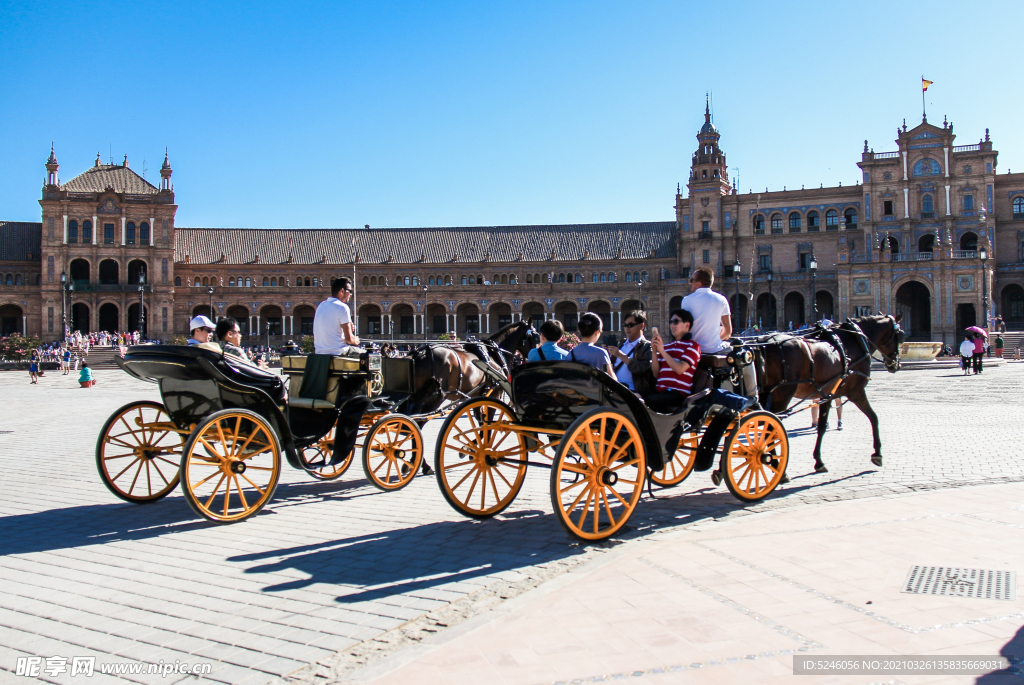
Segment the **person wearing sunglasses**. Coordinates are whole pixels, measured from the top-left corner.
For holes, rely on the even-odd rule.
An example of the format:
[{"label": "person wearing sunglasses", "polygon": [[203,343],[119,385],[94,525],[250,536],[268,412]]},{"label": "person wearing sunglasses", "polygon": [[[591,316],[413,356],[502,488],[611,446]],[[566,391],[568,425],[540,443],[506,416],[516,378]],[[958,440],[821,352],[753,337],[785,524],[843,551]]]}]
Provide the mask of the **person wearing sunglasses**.
[{"label": "person wearing sunglasses", "polygon": [[198,346],[210,343],[212,335],[215,329],[215,324],[207,317],[203,315],[197,315],[190,320],[190,336],[187,340],[187,344],[191,346]]},{"label": "person wearing sunglasses", "polygon": [[358,347],[360,341],[353,331],[351,310],[348,304],[353,292],[350,280],[344,276],[331,281],[331,296],[319,304],[315,313],[313,330],[315,353],[326,355],[342,355],[361,351]]},{"label": "person wearing sunglasses", "polygon": [[656,328],[651,340],[654,353],[651,359],[651,371],[657,379],[654,393],[645,396],[644,400],[651,410],[661,413],[675,413],[683,406],[686,398],[691,393],[694,371],[700,359],[701,351],[700,345],[692,339],[690,332],[694,317],[688,310],[675,309],[670,312],[669,322],[671,339],[666,345]]},{"label": "person wearing sunglasses", "polygon": [[638,394],[643,396],[654,392],[655,379],[651,371],[652,346],[644,336],[647,319],[642,309],[628,312],[622,325],[627,338],[620,348],[609,344],[606,348],[613,361],[613,368],[619,381]]}]

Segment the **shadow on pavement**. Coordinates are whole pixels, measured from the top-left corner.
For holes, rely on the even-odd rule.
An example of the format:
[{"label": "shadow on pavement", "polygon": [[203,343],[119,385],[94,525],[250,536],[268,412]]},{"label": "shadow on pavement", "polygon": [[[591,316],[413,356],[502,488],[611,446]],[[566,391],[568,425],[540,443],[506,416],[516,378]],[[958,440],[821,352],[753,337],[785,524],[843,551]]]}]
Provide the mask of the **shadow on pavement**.
[{"label": "shadow on pavement", "polygon": [[990,685],[1014,683],[1020,683],[1020,665],[1024,652],[1024,627],[1021,627],[1016,633],[1000,650],[999,654],[1008,658],[1011,664],[1010,668],[992,672],[981,676],[975,681],[979,685]]}]

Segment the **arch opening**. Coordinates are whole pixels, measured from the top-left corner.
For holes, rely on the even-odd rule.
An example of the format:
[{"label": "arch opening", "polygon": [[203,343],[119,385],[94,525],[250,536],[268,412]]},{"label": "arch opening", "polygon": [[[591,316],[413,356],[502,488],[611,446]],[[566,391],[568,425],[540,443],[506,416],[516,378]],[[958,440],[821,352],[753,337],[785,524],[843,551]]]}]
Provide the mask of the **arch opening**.
[{"label": "arch opening", "polygon": [[896,292],[896,315],[902,314],[901,326],[907,334],[907,341],[931,341],[931,298],[929,290],[923,283],[916,281],[908,281],[899,287]]}]

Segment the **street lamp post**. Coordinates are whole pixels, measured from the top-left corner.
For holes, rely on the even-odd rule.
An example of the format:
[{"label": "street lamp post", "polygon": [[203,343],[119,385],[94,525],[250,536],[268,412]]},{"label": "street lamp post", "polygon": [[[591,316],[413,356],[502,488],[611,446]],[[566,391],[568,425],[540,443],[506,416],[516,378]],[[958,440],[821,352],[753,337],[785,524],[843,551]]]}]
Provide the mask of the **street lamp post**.
[{"label": "street lamp post", "polygon": [[211,320],[216,321],[213,304],[214,286],[208,287],[209,302],[210,316]]},{"label": "street lamp post", "polygon": [[644,307],[642,296],[642,288],[644,284],[642,278],[637,280],[638,298],[638,306],[641,311],[645,308]]},{"label": "street lamp post", "polygon": [[983,245],[978,252],[982,265],[983,318],[983,326],[986,330],[989,328],[988,313],[988,307],[989,305],[987,287],[987,269],[986,262],[988,258],[988,249]]},{"label": "street lamp post", "polygon": [[67,310],[67,274],[65,270],[60,275],[60,279],[62,294],[62,328],[63,332],[62,337],[62,342],[66,343],[68,335]]},{"label": "street lamp post", "polygon": [[735,283],[736,287],[736,308],[734,329],[737,329],[740,322],[740,287],[741,263],[738,256],[733,266],[734,270]]},{"label": "street lamp post", "polygon": [[817,262],[812,252],[812,254],[809,262],[809,268],[811,276],[811,299],[813,320],[812,323],[817,323],[818,319],[818,314],[816,300],[816,278]]},{"label": "street lamp post", "polygon": [[423,319],[422,317],[423,325],[423,338],[425,342],[427,340],[426,325],[427,301],[428,286],[429,285],[425,284],[422,286],[424,299],[423,308]]},{"label": "street lamp post", "polygon": [[143,336],[145,322],[144,307],[145,272],[140,268],[138,279],[139,308],[137,328],[140,338]]},{"label": "street lamp post", "polygon": [[772,289],[773,281],[773,271],[771,270],[767,272],[766,277],[769,289],[769,296],[768,307],[771,314],[770,321],[770,326],[772,330],[777,329],[777,313]]}]

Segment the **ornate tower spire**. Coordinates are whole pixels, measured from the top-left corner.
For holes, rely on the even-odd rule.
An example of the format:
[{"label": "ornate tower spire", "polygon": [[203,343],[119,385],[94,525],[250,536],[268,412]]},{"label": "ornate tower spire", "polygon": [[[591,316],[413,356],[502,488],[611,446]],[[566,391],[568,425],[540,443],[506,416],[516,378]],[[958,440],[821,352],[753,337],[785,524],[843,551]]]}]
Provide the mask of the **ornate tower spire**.
[{"label": "ornate tower spire", "polygon": [[47,170],[47,186],[57,186],[57,172],[59,168],[59,165],[55,154],[53,141],[51,141],[51,151],[45,166]]},{"label": "ornate tower spire", "polygon": [[169,162],[168,150],[165,146],[165,157],[160,170],[161,182],[160,191],[171,191],[170,180],[173,172]]}]

